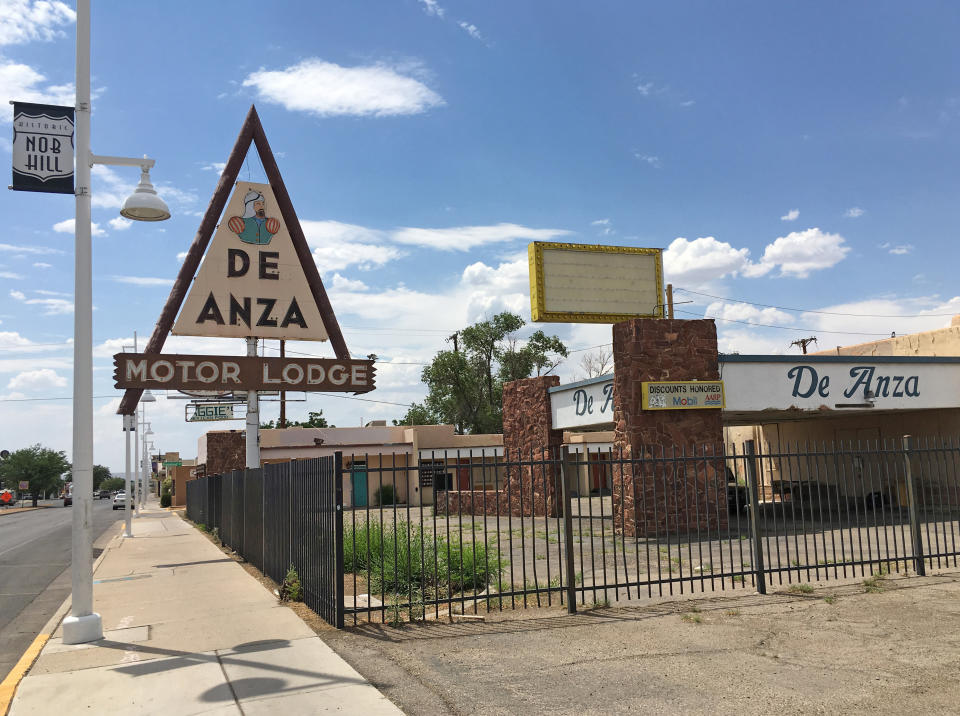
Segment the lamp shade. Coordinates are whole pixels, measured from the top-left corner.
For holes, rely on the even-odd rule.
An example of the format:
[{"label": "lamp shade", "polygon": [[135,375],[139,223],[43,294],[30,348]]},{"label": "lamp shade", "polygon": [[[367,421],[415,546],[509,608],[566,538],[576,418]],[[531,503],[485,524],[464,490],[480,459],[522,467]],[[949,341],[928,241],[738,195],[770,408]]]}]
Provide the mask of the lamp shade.
[{"label": "lamp shade", "polygon": [[141,397],[140,402],[156,402],[156,398],[148,388],[143,393]]},{"label": "lamp shade", "polygon": [[144,221],[162,221],[170,218],[171,214],[166,204],[157,194],[151,182],[148,170],[143,170],[139,183],[132,194],[124,201],[120,211],[121,216],[131,220]]}]

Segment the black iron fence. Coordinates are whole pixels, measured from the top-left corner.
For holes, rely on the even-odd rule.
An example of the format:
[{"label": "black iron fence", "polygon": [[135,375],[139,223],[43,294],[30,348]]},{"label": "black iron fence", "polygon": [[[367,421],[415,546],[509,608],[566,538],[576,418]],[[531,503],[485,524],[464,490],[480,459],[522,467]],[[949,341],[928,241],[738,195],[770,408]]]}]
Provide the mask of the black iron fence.
[{"label": "black iron fence", "polygon": [[309,597],[307,603],[332,624],[343,625],[343,619],[394,622],[437,619],[520,607],[562,604],[568,609],[670,595],[744,589],[765,593],[768,587],[844,579],[877,579],[889,573],[911,573],[957,566],[960,531],[960,444],[939,440],[792,445],[766,454],[748,442],[742,449],[648,450],[628,457],[612,451],[551,451],[525,456],[485,454],[481,451],[349,455],[286,463],[188,482],[188,517],[220,530],[221,539],[278,582],[292,563],[298,569]]},{"label": "black iron fence", "polygon": [[303,592],[303,601],[330,624],[343,627],[342,533],[342,503],[341,482],[336,478],[342,472],[338,455],[269,465],[259,468],[197,479],[187,483],[187,518],[211,530],[216,529],[221,541],[276,582],[282,583],[291,567],[296,570]]}]

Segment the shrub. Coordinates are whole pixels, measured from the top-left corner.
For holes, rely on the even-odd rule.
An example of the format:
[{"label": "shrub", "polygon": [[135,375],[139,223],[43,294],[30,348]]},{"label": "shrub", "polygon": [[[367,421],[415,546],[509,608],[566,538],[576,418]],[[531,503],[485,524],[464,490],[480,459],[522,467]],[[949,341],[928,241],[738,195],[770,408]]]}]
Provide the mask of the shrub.
[{"label": "shrub", "polygon": [[160,506],[164,508],[171,506],[172,500],[171,495],[165,492],[161,495],[160,502]]},{"label": "shrub", "polygon": [[459,536],[433,535],[425,532],[422,526],[402,521],[382,526],[377,520],[344,526],[344,571],[368,576],[370,593],[393,593],[408,594],[412,591],[426,596],[435,597],[468,591],[485,589],[502,570],[505,563],[495,545],[482,542],[462,542]]},{"label": "shrub", "polygon": [[302,586],[297,572],[295,566],[291,564],[279,589],[279,597],[281,601],[302,601]]},{"label": "shrub", "polygon": [[393,485],[384,485],[375,490],[375,500],[378,505],[392,505],[397,504],[396,493],[395,489]]}]

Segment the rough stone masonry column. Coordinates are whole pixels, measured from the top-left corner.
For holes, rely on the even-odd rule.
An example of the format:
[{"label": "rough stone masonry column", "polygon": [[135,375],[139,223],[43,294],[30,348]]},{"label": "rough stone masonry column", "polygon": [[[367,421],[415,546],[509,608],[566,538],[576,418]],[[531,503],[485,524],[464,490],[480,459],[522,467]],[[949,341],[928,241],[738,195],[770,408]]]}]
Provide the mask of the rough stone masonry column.
[{"label": "rough stone masonry column", "polygon": [[713,320],[635,319],[613,325],[614,391],[614,453],[622,453],[624,461],[614,465],[613,510],[616,527],[627,535],[646,536],[677,534],[708,529],[712,532],[727,525],[726,482],[721,461],[708,459],[679,461],[663,459],[682,455],[722,455],[722,418],[720,409],[641,410],[642,381],[663,381],[716,380],[720,379],[716,330]]},{"label": "rough stone masonry column", "polygon": [[508,483],[501,492],[501,504],[507,505],[512,515],[555,517],[562,513],[559,482],[562,472],[559,467],[563,436],[562,430],[553,429],[549,393],[548,389],[561,383],[558,376],[549,375],[508,382],[503,387],[503,439],[506,461],[513,462],[520,460],[528,464],[518,468],[514,466],[509,467]]}]

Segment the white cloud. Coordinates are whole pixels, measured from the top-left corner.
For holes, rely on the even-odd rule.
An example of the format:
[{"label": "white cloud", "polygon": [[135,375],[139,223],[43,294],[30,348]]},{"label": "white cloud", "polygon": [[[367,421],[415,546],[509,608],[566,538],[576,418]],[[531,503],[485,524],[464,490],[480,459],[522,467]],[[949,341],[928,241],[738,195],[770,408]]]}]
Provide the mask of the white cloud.
[{"label": "white cloud", "polygon": [[[70,347],[71,342],[64,342],[61,344],[47,344],[49,343],[38,344],[23,336],[16,332],[5,331],[0,333],[0,349],[5,353],[15,351],[20,353],[27,352],[47,352],[59,350],[63,348]],[[17,292],[21,297],[25,298],[22,293]]]},{"label": "white cloud", "polygon": [[612,226],[612,221],[608,218],[591,221],[591,226],[599,227],[598,229],[602,235],[607,236],[616,233]]},{"label": "white cloud", "polygon": [[67,380],[59,375],[54,370],[47,368],[43,368],[35,370],[24,371],[11,378],[7,385],[7,390],[23,390],[30,391],[41,390],[49,388],[59,388],[67,386]]},{"label": "white cloud", "polygon": [[121,231],[128,229],[133,225],[133,221],[127,219],[122,217],[114,217],[108,221],[109,226],[114,230]]},{"label": "white cloud", "polygon": [[642,82],[638,82],[637,87],[638,92],[643,96],[648,96],[655,90],[655,86],[653,82],[644,82],[640,81]]},{"label": "white cloud", "polygon": [[411,74],[423,74],[420,65],[391,66],[385,63],[354,67],[345,67],[315,58],[310,58],[283,70],[272,71],[262,69],[247,76],[242,86],[254,88],[260,99],[278,104],[291,111],[303,111],[322,117],[344,115],[369,116],[389,116],[418,114],[446,103],[440,96]]},{"label": "white cloud", "polygon": [[901,245],[897,245],[889,248],[889,253],[895,255],[905,255],[911,253],[915,248],[915,246],[911,244],[905,244]]},{"label": "white cloud", "polygon": [[452,227],[444,229],[400,228],[391,233],[391,239],[398,243],[432,248],[445,251],[468,251],[476,247],[493,243],[514,241],[519,239],[544,241],[570,234],[568,230],[556,229],[537,229],[511,223],[501,223],[497,225]]},{"label": "white cloud", "polygon": [[65,3],[58,0],[4,0],[0,5],[0,45],[22,44],[33,41],[48,41],[65,36],[65,32],[58,27],[75,22],[76,16],[74,11]]},{"label": "white cloud", "polygon": [[49,290],[43,289],[34,289],[33,292],[40,295],[52,296],[69,297],[71,296],[71,294],[63,292]]},{"label": "white cloud", "polygon": [[851,207],[844,212],[843,215],[846,218],[858,218],[864,214],[866,211],[859,207]]},{"label": "white cloud", "polygon": [[784,215],[780,217],[781,221],[793,221],[798,218],[800,213],[798,209],[791,209]]},{"label": "white cloud", "polygon": [[309,247],[313,250],[314,258],[321,273],[340,271],[353,265],[365,270],[381,266],[406,254],[401,250],[381,242],[387,237],[381,232],[361,226],[334,221],[300,221]]},{"label": "white cloud", "polygon": [[437,0],[419,0],[424,6],[424,11],[429,15],[440,17],[442,18],[446,11],[438,4]]},{"label": "white cloud", "polygon": [[332,279],[331,290],[338,291],[364,291],[368,290],[368,286],[363,281],[357,280],[353,280],[343,277],[339,273],[335,273]]},{"label": "white cloud", "polygon": [[23,280],[24,276],[13,272],[0,270],[0,278],[10,280]]},{"label": "white cloud", "polygon": [[[48,103],[60,105],[72,105],[75,101],[75,90],[72,84],[53,85],[45,84],[47,80],[46,76],[27,65],[11,61],[0,57],[0,96],[11,98],[26,102]],[[0,122],[12,123],[13,107],[5,102],[0,113]]]},{"label": "white cloud", "polygon": [[218,173],[222,173],[225,168],[226,164],[225,162],[212,162],[200,167],[205,171],[210,171]]},{"label": "white cloud", "polygon": [[[75,219],[71,218],[55,223],[52,228],[56,232],[60,233],[75,234]],[[102,230],[97,222],[91,222],[91,230],[92,236],[102,236],[107,233],[103,230]]]},{"label": "white cloud", "polygon": [[661,161],[658,156],[650,155],[635,151],[633,154],[636,159],[646,163],[652,167],[657,169],[661,168]]},{"label": "white cloud", "polygon": [[679,236],[668,247],[663,256],[664,268],[668,280],[676,284],[695,286],[702,286],[710,281],[741,272],[749,263],[749,248],[735,249],[728,243],[719,241],[713,237],[702,237],[691,241]]},{"label": "white cloud", "polygon": [[177,261],[182,263],[185,259],[188,253],[187,251],[181,251],[183,252],[179,252],[176,256]]},{"label": "white cloud", "polygon": [[811,228],[804,231],[792,232],[786,236],[777,238],[774,242],[766,247],[759,263],[745,269],[743,273],[747,276],[763,276],[778,265],[780,269],[780,276],[792,276],[798,278],[806,278],[811,272],[832,267],[844,259],[850,250],[842,236],[821,231],[817,228]]},{"label": "white cloud", "polygon": [[42,262],[34,262],[32,267],[43,269],[52,268],[52,265],[48,263]]},{"label": "white cloud", "polygon": [[476,25],[465,21],[459,21],[457,24],[473,38],[482,42],[484,39]]},{"label": "white cloud", "polygon": [[43,255],[64,254],[64,251],[56,248],[36,246],[22,246],[0,243],[0,252],[19,253],[26,254]]},{"label": "white cloud", "polygon": [[712,317],[727,321],[741,321],[751,323],[776,324],[791,324],[795,322],[795,317],[791,314],[772,307],[766,307],[762,308],[743,303],[728,303],[721,301],[714,301],[708,305],[704,313],[704,317]]},{"label": "white cloud", "polygon": [[140,286],[172,286],[175,279],[166,278],[146,277],[124,276],[113,276],[112,280],[121,283]]},{"label": "white cloud", "polygon": [[74,309],[73,301],[59,298],[30,298],[29,300],[23,292],[15,290],[11,290],[9,294],[12,298],[22,302],[27,305],[37,305],[45,308],[44,315],[63,315],[73,313]]}]

